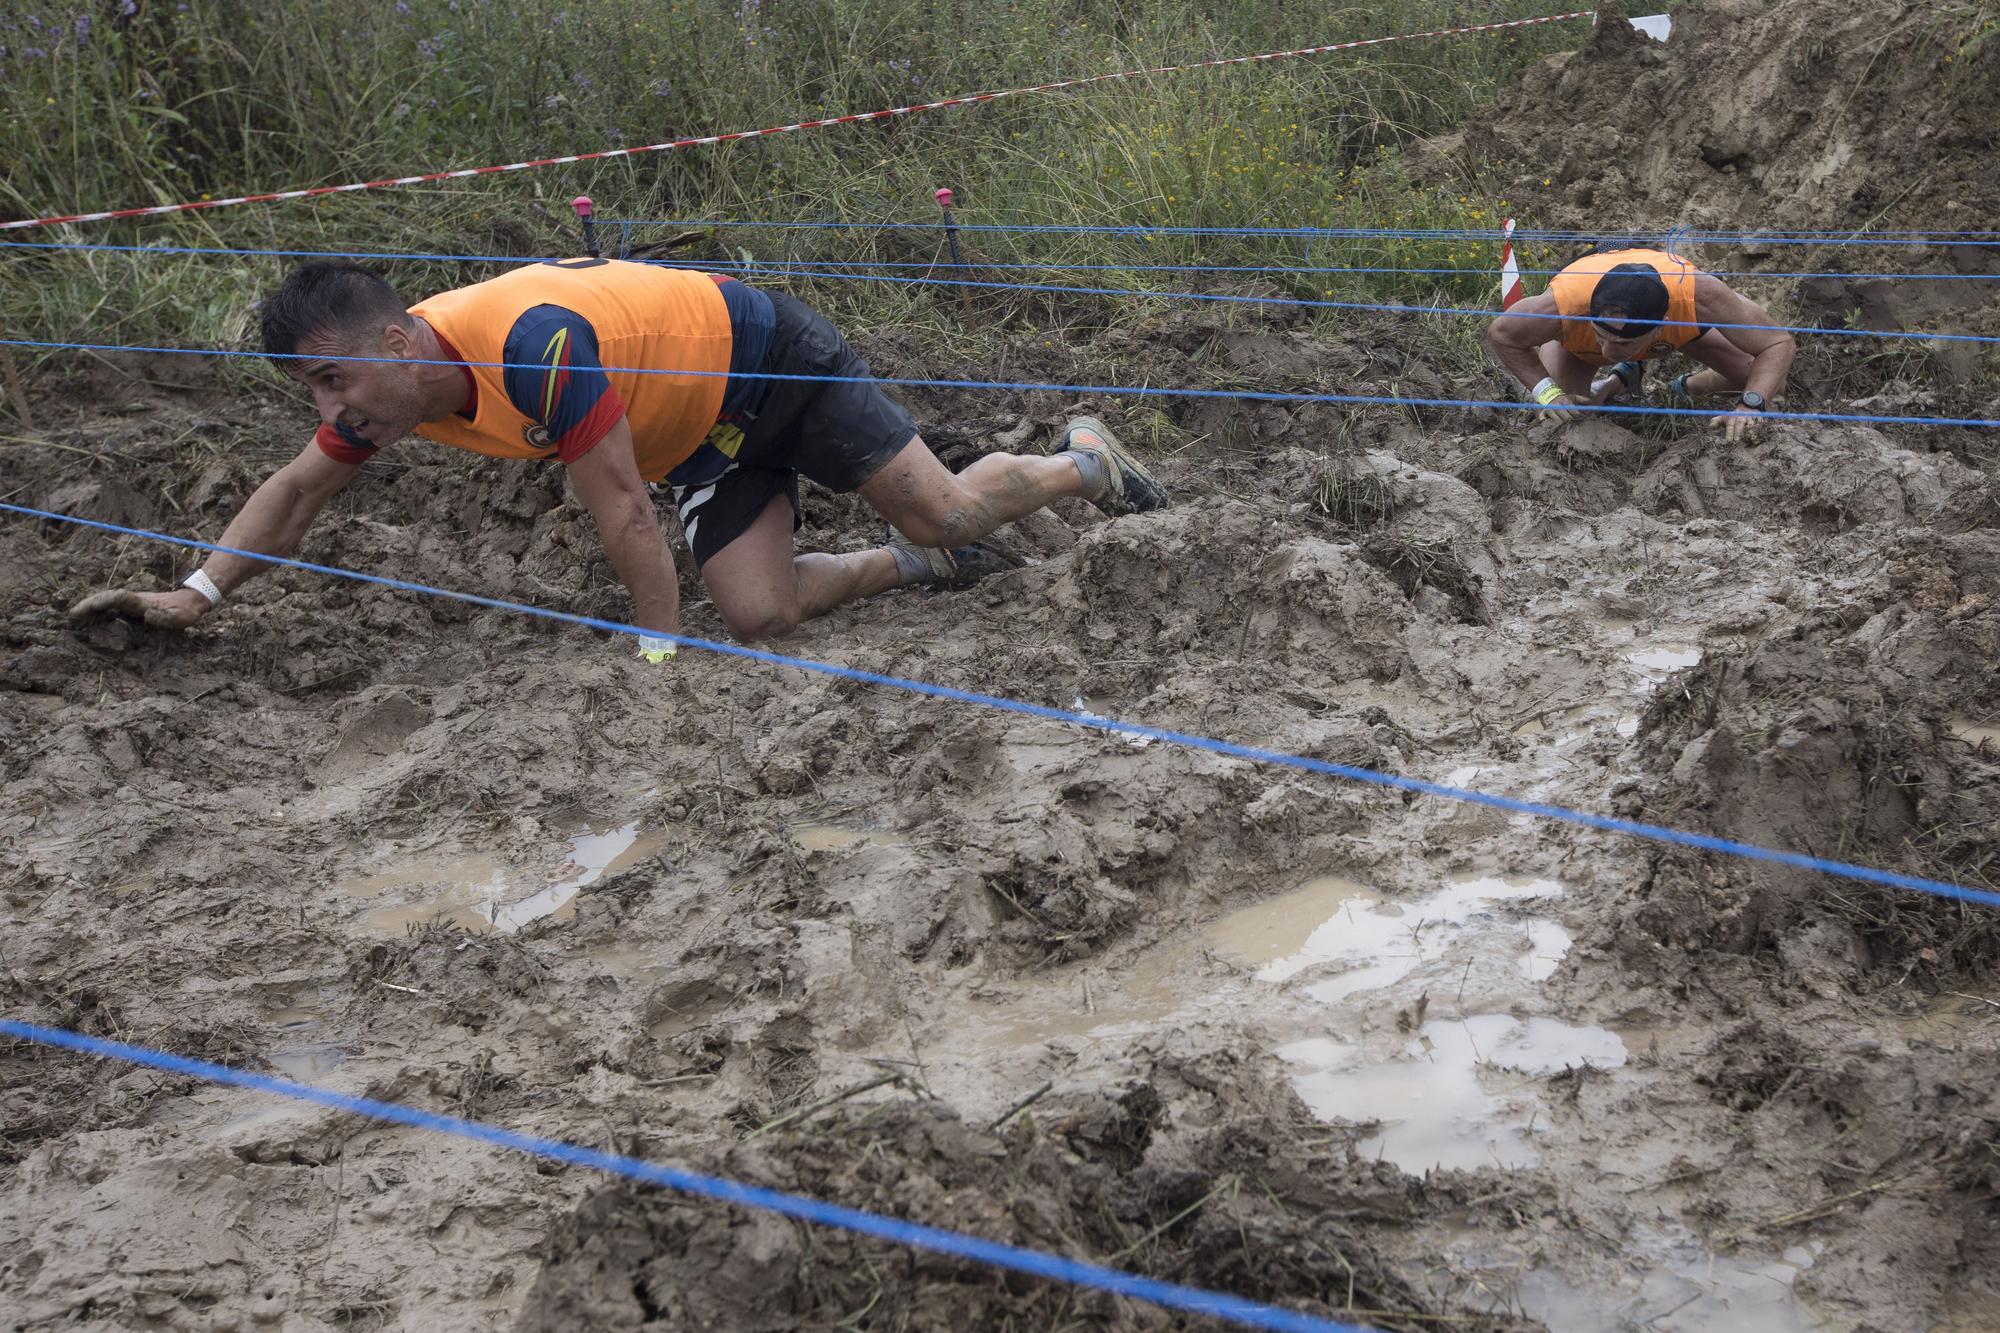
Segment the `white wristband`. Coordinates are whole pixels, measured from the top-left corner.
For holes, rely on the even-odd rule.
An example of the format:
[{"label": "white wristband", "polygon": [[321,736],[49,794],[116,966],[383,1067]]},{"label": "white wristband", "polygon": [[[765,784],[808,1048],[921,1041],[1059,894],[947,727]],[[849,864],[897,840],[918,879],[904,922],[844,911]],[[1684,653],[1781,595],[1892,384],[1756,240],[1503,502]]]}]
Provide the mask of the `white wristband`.
[{"label": "white wristband", "polygon": [[208,602],[211,608],[218,607],[223,599],[223,594],[211,578],[202,569],[197,569],[183,581],[181,586],[192,588],[201,594]]}]

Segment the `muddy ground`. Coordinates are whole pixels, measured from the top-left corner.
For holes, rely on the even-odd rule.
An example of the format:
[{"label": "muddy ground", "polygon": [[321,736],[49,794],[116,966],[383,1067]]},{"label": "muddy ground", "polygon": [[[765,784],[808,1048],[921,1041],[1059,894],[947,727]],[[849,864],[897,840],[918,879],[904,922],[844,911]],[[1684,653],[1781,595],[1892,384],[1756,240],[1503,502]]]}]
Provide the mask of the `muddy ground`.
[{"label": "muddy ground", "polygon": [[[302,573],[272,574],[187,636],[64,618],[83,591],[186,572],[167,547],[13,518],[0,527],[0,981],[5,1013],[728,1175],[1389,1328],[1968,1329],[1998,1324],[2000,918],[1977,908],[696,652],[661,672],[602,635]],[[1987,887],[2000,880],[2000,498],[1993,440],[1972,431],[1781,424],[1747,448],[1691,425],[1530,425],[1511,415],[912,394],[925,433],[954,466],[995,447],[1046,449],[1069,410],[1095,407],[1156,461],[1176,506],[1116,522],[1068,502],[998,541],[1020,567],[964,591],[897,593],[827,616],[784,645],[799,656]],[[0,1047],[0,1283],[11,1328],[1195,1328],[1134,1305],[663,1194],[425,1134],[16,1044]],[[0,451],[0,499],[211,538],[305,426],[296,404],[225,395],[210,368],[126,363],[35,372],[45,439]],[[335,500],[305,558],[618,617],[625,602],[557,468],[485,462],[412,442]],[[1106,329],[1078,306],[1062,340],[1007,332],[1020,378],[1490,394],[1430,368],[1426,325],[1387,321],[1330,333],[1274,311]],[[1887,364],[1809,343],[1797,377],[1802,406],[1994,407],[1981,366]],[[879,533],[856,501],[811,493],[803,546],[857,549]],[[916,341],[883,331],[857,337],[886,374],[946,374]],[[689,632],[722,633],[690,582]],[[1639,59],[1608,39],[1577,60]]]}]

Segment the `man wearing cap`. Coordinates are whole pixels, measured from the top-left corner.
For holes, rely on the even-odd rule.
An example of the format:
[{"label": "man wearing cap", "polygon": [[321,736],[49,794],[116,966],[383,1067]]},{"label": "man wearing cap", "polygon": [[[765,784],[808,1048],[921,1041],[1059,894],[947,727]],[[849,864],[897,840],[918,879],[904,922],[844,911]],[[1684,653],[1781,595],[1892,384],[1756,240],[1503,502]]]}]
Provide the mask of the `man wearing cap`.
[{"label": "man wearing cap", "polygon": [[[908,413],[872,380],[868,367],[827,320],[785,294],[683,269],[591,258],[531,264],[408,307],[384,279],[353,263],[302,265],[262,306],[265,352],[312,394],[322,421],[315,439],[257,490],[221,536],[222,547],[276,556],[296,550],[321,507],[381,450],[409,434],[493,457],[561,463],[631,598],[643,656],[656,663],[672,655],[681,620],[673,562],[654,513],[653,484],[671,488],[689,550],[725,626],[743,641],[776,637],[839,604],[910,583],[949,583],[972,573],[960,563],[979,537],[1062,496],[1079,496],[1112,516],[1161,508],[1167,496],[1145,467],[1094,417],[1072,418],[1054,455],[987,454],[956,475],[934,458]],[[108,590],[82,600],[72,615],[123,614],[166,629],[190,626],[268,563],[217,551],[175,591]],[[801,475],[863,499],[896,530],[884,546],[843,555],[794,552]]]},{"label": "man wearing cap", "polygon": [[[1544,294],[1523,300],[1488,326],[1486,344],[1550,417],[1638,390],[1647,361],[1679,349],[1706,368],[1676,377],[1670,387],[1677,400],[1689,403],[1702,396],[1737,394],[1734,409],[1713,420],[1733,443],[1755,432],[1767,408],[1783,394],[1796,349],[1791,335],[1777,329],[1768,311],[1676,254],[1636,249],[1591,254],[1559,271]],[[1593,380],[1593,371],[1608,367],[1612,373]]]}]

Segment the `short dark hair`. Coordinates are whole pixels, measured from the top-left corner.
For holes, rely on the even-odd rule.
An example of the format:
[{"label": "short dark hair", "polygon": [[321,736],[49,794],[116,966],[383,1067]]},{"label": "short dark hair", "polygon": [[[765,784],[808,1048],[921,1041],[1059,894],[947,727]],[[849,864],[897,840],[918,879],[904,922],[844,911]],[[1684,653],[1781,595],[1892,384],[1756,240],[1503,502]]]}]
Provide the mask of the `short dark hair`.
[{"label": "short dark hair", "polygon": [[[1666,316],[1669,306],[1669,295],[1665,282],[1651,265],[1635,262],[1617,264],[1603,274],[1592,291],[1590,306],[1591,319],[1618,337],[1631,338],[1653,331]],[[1622,327],[1601,317],[1608,311],[1620,311],[1624,316]]]},{"label": "short dark hair", "polygon": [[373,329],[389,323],[410,324],[407,308],[392,286],[377,273],[358,264],[343,262],[312,262],[299,266],[261,303],[260,318],[264,352],[283,370],[287,370],[301,340],[316,334]]}]

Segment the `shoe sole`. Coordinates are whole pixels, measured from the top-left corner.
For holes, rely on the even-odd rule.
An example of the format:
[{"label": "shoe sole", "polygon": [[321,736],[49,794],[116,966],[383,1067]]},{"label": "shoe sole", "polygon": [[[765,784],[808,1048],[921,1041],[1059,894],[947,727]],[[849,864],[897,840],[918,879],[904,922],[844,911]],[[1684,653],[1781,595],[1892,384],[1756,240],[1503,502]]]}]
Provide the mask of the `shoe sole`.
[{"label": "shoe sole", "polygon": [[[1168,506],[1168,497],[1164,488],[1143,464],[1122,445],[1114,434],[1099,420],[1093,417],[1080,417],[1070,420],[1065,432],[1064,446],[1070,449],[1094,449],[1107,454],[1113,463],[1116,475],[1112,485],[1105,495],[1094,503],[1102,512],[1114,517],[1157,510]],[[1103,444],[1094,446],[1078,446],[1070,442],[1079,430],[1087,430],[1098,436]]]}]

